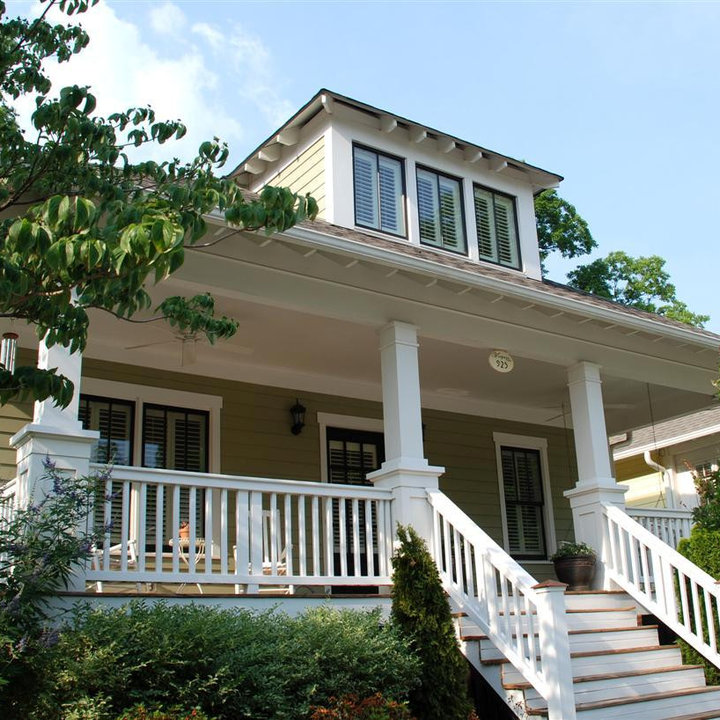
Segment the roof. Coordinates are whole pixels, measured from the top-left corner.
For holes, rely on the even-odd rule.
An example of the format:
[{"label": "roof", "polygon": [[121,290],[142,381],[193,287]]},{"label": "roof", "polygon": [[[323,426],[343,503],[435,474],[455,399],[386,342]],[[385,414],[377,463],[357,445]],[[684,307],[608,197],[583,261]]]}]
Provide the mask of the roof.
[{"label": "roof", "polygon": [[[519,272],[505,269],[500,266],[476,261],[463,256],[447,252],[427,246],[418,246],[401,239],[387,238],[358,230],[337,225],[321,219],[300,223],[298,227],[341,238],[406,256],[423,260],[433,264],[456,269],[487,278],[492,278],[519,288],[524,288],[545,294],[550,298],[557,298],[571,300],[582,306],[607,310],[625,317],[637,319],[657,325],[678,329],[696,336],[698,341],[711,342],[720,349],[720,335],[668,318],[624,305],[553,281],[530,278]],[[245,193],[249,197],[258,197],[252,193]],[[285,234],[293,234],[291,229]]]},{"label": "roof", "polygon": [[535,184],[548,188],[555,187],[563,180],[562,176],[509,156],[485,148],[469,141],[461,139],[404,117],[375,107],[326,89],[320,89],[318,93],[238,164],[238,166],[228,175],[233,178],[244,173],[246,164],[257,158],[258,154],[266,147],[281,142],[280,137],[289,130],[303,127],[320,112],[325,111],[331,113],[333,104],[338,103],[375,116],[383,122],[395,123],[399,126],[426,132],[428,137],[442,138],[454,142],[459,149],[482,154],[482,156],[504,162],[514,169],[534,176]]},{"label": "roof", "polygon": [[[720,432],[720,403],[719,405],[686,415],[631,430],[628,441],[615,443],[613,450],[615,461],[643,453],[648,450],[653,450],[674,445]],[[613,444],[612,436],[609,443]]]}]

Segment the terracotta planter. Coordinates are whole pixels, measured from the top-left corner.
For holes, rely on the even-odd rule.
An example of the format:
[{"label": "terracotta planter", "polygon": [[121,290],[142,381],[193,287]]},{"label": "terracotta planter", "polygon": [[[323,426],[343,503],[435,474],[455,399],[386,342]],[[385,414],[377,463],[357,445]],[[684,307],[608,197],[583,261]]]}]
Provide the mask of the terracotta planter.
[{"label": "terracotta planter", "polygon": [[596,558],[587,556],[576,556],[559,558],[553,561],[556,575],[559,581],[567,584],[570,591],[576,591],[589,590],[595,571]]},{"label": "terracotta planter", "polygon": [[183,539],[187,539],[189,538],[190,530],[189,525],[188,523],[184,523],[180,525],[179,530],[179,537]]}]

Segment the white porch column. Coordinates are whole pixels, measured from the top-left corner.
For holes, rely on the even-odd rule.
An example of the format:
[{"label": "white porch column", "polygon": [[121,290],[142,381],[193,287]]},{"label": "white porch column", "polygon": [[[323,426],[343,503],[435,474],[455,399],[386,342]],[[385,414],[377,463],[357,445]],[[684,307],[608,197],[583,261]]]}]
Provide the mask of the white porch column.
[{"label": "white porch column", "polygon": [[578,480],[576,487],[565,492],[572,509],[575,536],[578,541],[586,542],[599,553],[594,586],[609,589],[604,572],[604,559],[609,551],[602,513],[602,504],[612,504],[625,508],[624,495],[626,488],[617,485],[612,473],[604,414],[599,365],[587,362],[581,362],[569,368],[568,374],[572,419],[578,467]]},{"label": "white porch column", "polygon": [[[58,373],[65,375],[74,383],[74,396],[67,408],[60,408],[50,400],[35,403],[33,422],[26,425],[10,439],[9,445],[16,450],[17,476],[17,499],[21,506],[29,502],[31,498],[41,498],[48,489],[40,482],[45,472],[44,462],[47,457],[54,462],[58,470],[74,476],[88,475],[92,443],[99,437],[99,433],[83,429],[78,417],[82,357],[80,353],[70,354],[67,348],[56,345],[49,348],[41,341],[38,354],[38,367],[44,369],[57,368]],[[79,570],[70,581],[69,589],[85,589],[82,575]]]},{"label": "white porch column", "polygon": [[392,489],[394,494],[394,519],[397,524],[411,525],[428,543],[431,539],[432,519],[425,489],[438,489],[438,477],[444,472],[444,468],[430,466],[424,456],[422,429],[418,353],[417,328],[407,323],[393,321],[380,330],[380,344],[384,426],[386,459],[380,469],[367,476],[376,486]]}]

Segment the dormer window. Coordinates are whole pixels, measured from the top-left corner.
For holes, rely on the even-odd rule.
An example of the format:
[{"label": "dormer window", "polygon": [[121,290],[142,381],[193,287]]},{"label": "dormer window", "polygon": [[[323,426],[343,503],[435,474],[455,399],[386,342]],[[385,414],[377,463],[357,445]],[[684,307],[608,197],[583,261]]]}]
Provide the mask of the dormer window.
[{"label": "dormer window", "polygon": [[353,146],[353,157],[355,218],[356,225],[405,237],[405,187],[403,161],[398,158],[359,146]]},{"label": "dormer window", "polygon": [[420,243],[467,255],[467,250],[464,230],[461,185],[461,180],[424,168],[417,168],[417,185]]},{"label": "dormer window", "polygon": [[476,224],[480,259],[516,269],[520,269],[520,258],[514,198],[480,186],[474,185],[475,220]]}]

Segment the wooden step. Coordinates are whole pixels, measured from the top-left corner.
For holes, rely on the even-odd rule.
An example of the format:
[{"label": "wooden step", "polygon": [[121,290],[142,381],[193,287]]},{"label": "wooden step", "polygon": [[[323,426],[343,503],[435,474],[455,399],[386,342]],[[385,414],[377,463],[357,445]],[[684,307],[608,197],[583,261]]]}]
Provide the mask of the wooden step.
[{"label": "wooden step", "polygon": [[[682,666],[681,651],[677,645],[658,645],[653,647],[627,648],[621,650],[572,653],[571,657],[573,678],[583,677],[597,673],[628,672],[649,668]],[[502,667],[502,673],[503,681],[509,684],[523,682],[525,677],[513,666],[505,660]]]},{"label": "wooden step", "polygon": [[[614,720],[618,719],[649,720],[671,720],[677,717],[678,712],[682,712],[692,707],[695,716],[706,712],[720,714],[720,688],[714,687],[656,693],[629,699],[625,698],[577,704],[576,711],[577,720]],[[545,709],[531,709],[526,712],[530,716],[546,715]]]},{"label": "wooden step", "polygon": [[[619,699],[632,700],[659,693],[705,688],[704,669],[700,666],[678,666],[663,668],[650,668],[640,671],[610,673],[585,676],[574,679],[574,694],[578,705]],[[527,708],[546,707],[546,702],[533,687],[528,684],[523,689]]]}]

